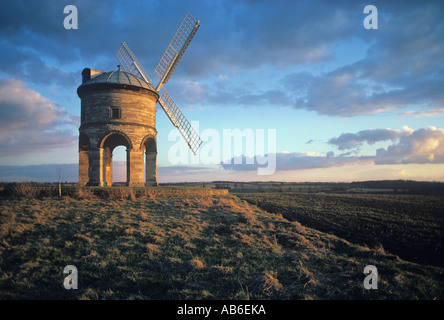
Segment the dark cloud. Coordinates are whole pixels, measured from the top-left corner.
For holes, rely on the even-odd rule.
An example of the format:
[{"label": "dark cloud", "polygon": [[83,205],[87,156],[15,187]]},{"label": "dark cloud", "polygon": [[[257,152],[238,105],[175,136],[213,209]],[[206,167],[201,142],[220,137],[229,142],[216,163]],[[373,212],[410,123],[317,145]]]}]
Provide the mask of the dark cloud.
[{"label": "dark cloud", "polygon": [[201,0],[191,1],[164,0],[160,1],[87,1],[75,0],[68,2],[78,8],[79,30],[65,30],[63,8],[67,4],[54,0],[35,1],[4,1],[0,3],[0,47],[3,58],[0,62],[0,70],[10,77],[33,83],[56,85],[71,89],[77,87],[82,67],[92,67],[107,71],[115,69],[118,62],[115,55],[122,41],[126,41],[150,75],[187,11],[201,21],[201,27],[176,71],[176,87],[179,96],[194,84],[181,79],[208,79],[229,73],[234,75],[267,67],[275,67],[281,70],[290,67],[311,65],[336,59],[333,46],[359,39],[370,44],[365,58],[350,65],[345,65],[317,76],[304,71],[288,75],[270,86],[269,90],[244,92],[219,81],[213,83],[215,88],[198,83],[199,94],[184,102],[194,103],[195,99],[207,104],[221,104],[258,105],[271,103],[281,106],[292,106],[334,116],[350,116],[376,113],[408,106],[422,105],[426,110],[442,108],[444,93],[441,87],[444,80],[443,64],[444,23],[442,19],[444,4],[436,1],[416,2],[373,2],[379,9],[379,30],[367,31],[362,27],[364,2],[336,1],[212,1]]},{"label": "dark cloud", "polygon": [[258,90],[252,91],[242,87],[227,86],[226,88],[214,88],[207,84],[206,84],[191,80],[179,79],[169,85],[168,91],[173,92],[176,100],[186,104],[224,105],[251,106],[264,106],[268,105],[277,106],[288,106],[292,105],[292,99],[285,90],[276,89],[262,90]]},{"label": "dark cloud", "polygon": [[[444,92],[441,88],[444,78],[444,23],[441,17],[444,10],[443,4],[433,1],[422,3],[413,2],[399,3],[375,2],[379,9],[379,30],[365,30],[361,24],[365,16],[362,12],[363,4],[346,2],[317,2],[308,4],[303,2],[278,2],[272,4],[266,1],[250,6],[245,4],[222,9],[223,13],[232,17],[222,29],[214,30],[212,25],[201,36],[193,55],[182,68],[189,76],[194,73],[198,76],[207,73],[229,73],[236,74],[269,66],[279,68],[310,65],[342,58],[335,57],[334,46],[358,40],[360,46],[367,41],[369,48],[362,59],[316,75],[306,71],[291,73],[274,83],[270,90],[259,92],[253,89],[247,92],[238,87],[229,86],[226,82],[213,88],[206,86],[200,101],[210,104],[262,105],[268,103],[280,106],[292,105],[296,108],[316,111],[320,114],[345,117],[379,113],[407,107],[422,108],[426,111],[441,110],[444,103]],[[248,8],[255,14],[247,17],[242,16]],[[227,34],[221,34],[221,30],[225,30]],[[208,33],[216,35],[212,38]]]},{"label": "dark cloud", "polygon": [[293,66],[314,64],[319,62],[331,60],[333,55],[330,45],[340,40],[348,39],[354,35],[356,28],[362,21],[360,5],[344,1],[331,2],[327,1],[313,1],[309,2],[293,1],[263,1],[259,3],[227,1],[217,2],[207,1],[207,4],[200,3],[203,10],[196,9],[196,15],[201,12],[202,27],[197,34],[198,41],[192,45],[192,57],[187,57],[187,63],[181,66],[181,70],[192,76],[205,76],[209,74],[230,73],[235,74],[270,66],[282,69]]},{"label": "dark cloud", "polygon": [[[353,26],[362,17],[350,13],[357,7],[346,2],[339,3],[319,2],[315,12],[312,8],[317,4],[291,1],[264,1],[259,3],[226,1],[178,1],[174,0],[152,1],[87,1],[75,0],[68,2],[78,8],[79,30],[67,30],[63,29],[63,9],[66,4],[55,0],[36,1],[13,1],[0,3],[0,32],[6,52],[30,55],[27,60],[41,64],[39,60],[56,62],[58,68],[64,70],[66,65],[82,62],[87,65],[114,67],[116,63],[115,54],[122,40],[127,42],[149,73],[155,67],[186,12],[190,12],[201,21],[202,26],[184,58],[177,74],[198,75],[218,74],[223,70],[239,71],[257,68],[264,65],[283,67],[296,64],[313,63],[331,58],[331,53],[328,46],[339,38],[346,38],[352,34]],[[3,61],[2,69],[8,65]]]},{"label": "dark cloud", "polygon": [[444,7],[442,2],[431,1],[423,3],[385,2],[378,7],[380,15],[378,30],[371,31],[361,28],[354,36],[369,41],[370,46],[364,58],[356,62],[316,76],[308,75],[303,73],[290,75],[282,80],[287,87],[295,93],[295,107],[315,111],[321,114],[346,117],[367,114],[373,114],[405,107],[419,107],[429,110],[441,109],[444,104],[444,92],[441,88],[444,81],[444,22],[442,18]]}]

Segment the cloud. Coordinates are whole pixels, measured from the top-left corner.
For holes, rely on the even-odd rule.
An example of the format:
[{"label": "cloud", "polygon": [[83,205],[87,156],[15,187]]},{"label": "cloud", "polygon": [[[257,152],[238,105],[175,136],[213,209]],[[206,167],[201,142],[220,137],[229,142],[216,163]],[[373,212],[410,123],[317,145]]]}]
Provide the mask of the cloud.
[{"label": "cloud", "polygon": [[391,140],[393,143],[386,148],[378,148],[374,157],[374,161],[376,165],[389,164],[423,164],[444,163],[444,130],[434,127],[429,127],[413,130],[405,126],[403,130],[383,129],[375,129],[363,130],[356,133],[342,133],[339,137],[331,138],[327,143],[337,146],[339,150],[354,149],[358,148],[365,143],[372,145],[377,142]]},{"label": "cloud", "polygon": [[58,128],[63,122],[67,112],[48,99],[26,86],[23,82],[15,80],[0,78],[0,111],[2,115],[0,119],[0,157],[42,151],[75,144],[76,139],[70,130]]},{"label": "cloud", "polygon": [[440,108],[433,109],[422,111],[413,111],[415,110],[408,111],[401,113],[398,114],[401,116],[408,116],[423,117],[440,116],[444,114],[444,107],[440,107]]},{"label": "cloud", "polygon": [[[149,74],[154,68],[187,10],[200,20],[202,25],[175,73],[177,93],[172,89],[173,96],[186,97],[187,89],[192,90],[185,103],[256,105],[271,104],[306,109],[333,116],[352,116],[378,113],[403,107],[421,105],[424,109],[442,108],[444,97],[441,87],[443,77],[443,4],[437,1],[427,1],[403,3],[391,2],[374,2],[379,8],[379,30],[371,31],[363,29],[363,4],[359,2],[341,1],[216,1],[199,0],[188,2],[174,0],[154,1],[86,1],[74,0],[69,3],[77,6],[79,15],[79,29],[67,31],[63,27],[63,7],[67,4],[52,0],[42,0],[37,2],[7,1],[0,2],[0,49],[3,58],[0,62],[0,70],[10,77],[37,84],[49,84],[71,89],[79,84],[80,72],[84,66],[106,70],[114,70],[118,62],[114,56],[122,40],[128,43]],[[365,58],[319,74],[308,71],[300,71],[284,76],[267,90],[245,92],[226,84],[235,81],[237,75],[272,67],[279,71],[294,67],[305,67],[340,60],[334,46],[356,40],[369,44]],[[186,78],[210,80],[214,87],[182,80]],[[141,34],[149,35],[149,42]]]},{"label": "cloud", "polygon": [[444,81],[444,39],[442,13],[444,9],[443,2],[432,2],[418,3],[411,2],[407,5],[409,9],[404,11],[406,4],[397,2],[384,3],[380,10],[379,23],[380,29],[370,32],[362,28],[352,36],[368,42],[368,49],[364,57],[353,63],[346,64],[318,75],[312,75],[300,72],[288,75],[281,80],[293,92],[295,108],[315,111],[320,114],[347,117],[368,114],[375,114],[406,107],[421,108],[426,110],[440,110],[444,104],[444,93],[441,86]]},{"label": "cloud", "polygon": [[[300,170],[322,168],[340,167],[361,164],[373,164],[377,165],[390,164],[423,164],[444,163],[444,130],[431,127],[414,130],[404,127],[403,130],[381,129],[372,129],[359,131],[358,133],[345,133],[336,138],[329,139],[329,143],[337,146],[340,150],[357,148],[364,143],[373,144],[379,141],[393,140],[393,144],[384,149],[383,147],[376,150],[376,155],[353,155],[353,152],[348,152],[337,155],[332,151],[327,152],[325,155],[311,152],[281,152],[274,154],[268,154],[264,157],[268,159],[275,158],[276,170]],[[258,161],[258,157],[248,158],[242,155],[221,163],[221,167],[226,170],[243,171],[250,171],[266,167],[267,163],[264,164],[263,157]]]},{"label": "cloud", "polygon": [[295,108],[301,108],[332,116],[340,116],[347,117],[365,114],[374,114],[390,110],[399,108],[404,105],[399,100],[394,97],[395,92],[388,93],[384,91],[369,93],[372,90],[371,79],[365,81],[358,78],[357,71],[352,72],[339,69],[324,75],[318,76],[312,79],[309,86],[306,91],[306,95],[297,98],[294,104]]},{"label": "cloud", "polygon": [[[76,86],[80,77],[80,71],[75,73],[67,70],[66,66],[55,64],[49,60],[54,59],[53,55],[50,50],[46,51],[38,51],[36,47],[31,48],[29,43],[23,44],[12,44],[5,41],[0,41],[0,49],[3,54],[0,63],[0,68],[2,72],[13,78],[32,83],[42,85],[56,85],[65,88],[71,88]],[[53,48],[57,48],[56,44],[50,44]]]},{"label": "cloud", "polygon": [[[348,157],[340,155],[336,157],[331,151],[324,155],[310,152],[280,152],[275,154],[268,154],[264,157],[268,159],[275,157],[276,161],[276,170],[300,170],[321,168],[337,167],[358,164],[369,163],[373,162],[374,157],[368,156],[348,156]],[[268,164],[259,164],[264,162],[262,161],[258,162],[257,157],[248,159],[244,156],[240,157],[234,157],[226,163],[221,163],[222,168],[226,170],[247,171],[256,170],[260,167],[266,167]]]},{"label": "cloud", "polygon": [[365,142],[371,145],[377,142],[382,141],[390,140],[395,141],[400,137],[406,135],[411,134],[411,129],[407,128],[406,127],[403,131],[399,130],[385,129],[373,129],[363,130],[356,133],[342,133],[339,137],[335,138],[331,138],[327,143],[337,146],[339,150],[343,150],[356,148],[360,146]]},{"label": "cloud", "polygon": [[419,164],[431,163],[429,164],[444,163],[444,130],[433,127],[429,127],[416,130],[408,135],[401,136],[398,142],[385,148],[378,148],[376,152],[375,164],[410,164],[414,163]]},{"label": "cloud", "polygon": [[[408,107],[429,110],[440,110],[444,104],[444,93],[441,88],[444,81],[444,24],[440,12],[444,11],[443,3],[431,2],[420,3],[410,2],[406,11],[404,5],[394,2],[380,4],[379,30],[374,31],[364,30],[363,25],[362,3],[313,2],[310,6],[302,2],[287,2],[281,6],[279,1],[273,6],[266,2],[250,7],[255,16],[242,20],[238,16],[243,10],[232,13],[234,17],[227,27],[229,31],[226,35],[221,35],[219,30],[215,31],[218,36],[209,40],[207,33],[195,53],[199,59],[189,62],[185,69],[192,65],[197,75],[206,61],[205,73],[228,73],[232,79],[238,74],[272,66],[276,71],[295,66],[300,71],[288,73],[270,84],[268,91],[251,90],[247,92],[226,84],[208,90],[202,97],[212,104],[262,105],[270,103],[279,106],[292,106],[297,109],[305,109],[325,115],[347,117],[376,114]],[[346,60],[341,55],[348,54],[344,49],[335,51],[335,47],[354,42],[357,48],[351,46],[346,47],[356,59]],[[357,54],[363,47],[367,50]],[[313,70],[328,70],[322,73]],[[231,25],[238,22],[237,28]],[[312,66],[323,66],[318,69]]]},{"label": "cloud", "polygon": [[[184,2],[175,0],[151,1],[131,1],[124,3],[115,0],[105,1],[86,1],[74,0],[69,3],[78,7],[79,29],[70,31],[63,28],[63,8],[67,4],[52,0],[41,0],[37,2],[12,1],[0,3],[0,45],[4,58],[0,63],[0,69],[12,76],[29,76],[31,81],[69,81],[75,74],[63,77],[68,65],[82,62],[97,68],[104,65],[114,68],[117,63],[114,55],[122,41],[126,41],[148,72],[153,70],[187,11],[200,20],[202,26],[176,72],[176,76],[205,76],[252,70],[265,66],[287,67],[293,65],[310,64],[330,59],[332,54],[329,45],[337,40],[347,38],[352,34],[356,21],[361,20],[361,13],[356,14],[358,6],[342,1],[334,4],[327,1],[313,4],[285,1],[238,2],[234,1],[209,1],[203,0]],[[43,78],[50,70],[53,76]],[[142,35],[150,36],[148,42]]]},{"label": "cloud", "polygon": [[[163,166],[161,165],[157,167],[157,172],[159,181],[184,181],[196,179],[198,180],[202,179],[205,180],[208,176],[217,178],[217,173],[221,171],[218,168],[202,166],[181,165],[175,166]],[[127,165],[126,161],[113,161],[113,182],[122,182],[126,181],[126,165]]]},{"label": "cloud", "polygon": [[54,123],[61,119],[66,113],[66,111],[58,107],[52,102],[38,93],[28,88],[23,82],[15,80],[0,78],[0,108],[2,116],[0,119],[0,134],[12,129],[33,128],[43,130],[48,129],[53,127]]},{"label": "cloud", "polygon": [[40,165],[16,166],[8,166],[0,165],[0,182],[54,182],[59,180],[59,171],[62,182],[78,182],[78,164],[44,164]]},{"label": "cloud", "polygon": [[67,124],[72,125],[76,127],[79,127],[80,125],[80,116],[76,114],[69,114],[67,118],[65,120],[64,118],[64,123]]},{"label": "cloud", "polygon": [[[79,30],[66,30],[63,26],[63,21],[66,16],[62,11],[67,3],[51,0],[42,0],[37,2],[22,1],[0,2],[0,49],[2,53],[2,58],[0,62],[0,70],[9,77],[36,84],[44,84],[60,86],[67,89],[71,89],[77,85],[80,78],[80,73],[85,63],[93,68],[97,61],[114,61],[116,52],[123,38],[121,32],[126,30],[126,26],[113,27],[115,11],[119,10],[118,1],[84,1],[74,0],[69,3],[78,7]],[[116,38],[115,42],[108,40],[111,38]],[[113,66],[118,64],[113,62]]]},{"label": "cloud", "polygon": [[211,167],[199,166],[162,166],[158,167],[158,174],[170,177],[179,176],[185,175],[185,176],[201,174],[209,174],[214,173],[216,169]]},{"label": "cloud", "polygon": [[196,8],[195,12],[201,13],[200,17],[203,28],[198,33],[199,42],[192,45],[198,48],[194,52],[196,59],[190,59],[188,65],[184,66],[186,70],[197,74],[212,73],[218,74],[227,71],[233,73],[256,69],[265,66],[272,66],[282,68],[294,65],[310,64],[331,59],[331,52],[328,46],[337,40],[349,37],[353,32],[353,26],[360,16],[351,14],[358,6],[342,1],[336,3],[315,1],[311,3],[283,1],[239,2],[232,1],[216,2],[194,2],[200,9]]}]

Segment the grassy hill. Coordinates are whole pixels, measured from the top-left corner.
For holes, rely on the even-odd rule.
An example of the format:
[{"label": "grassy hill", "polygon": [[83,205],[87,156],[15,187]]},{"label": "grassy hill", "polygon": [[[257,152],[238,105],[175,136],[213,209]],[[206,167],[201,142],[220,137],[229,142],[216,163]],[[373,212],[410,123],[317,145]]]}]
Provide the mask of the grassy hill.
[{"label": "grassy hill", "polygon": [[[0,202],[0,299],[410,299],[444,299],[444,267],[428,266],[406,261],[388,253],[382,247],[372,248],[352,243],[336,236],[303,226],[298,221],[289,221],[279,214],[269,213],[234,196],[211,195],[196,197],[173,195],[160,197],[138,194],[133,197],[100,197],[84,189],[71,196],[55,197],[4,197]],[[74,265],[78,268],[79,290],[66,290],[63,286],[63,270],[66,265]],[[379,269],[378,290],[366,290],[363,286],[365,265],[374,265]]]}]

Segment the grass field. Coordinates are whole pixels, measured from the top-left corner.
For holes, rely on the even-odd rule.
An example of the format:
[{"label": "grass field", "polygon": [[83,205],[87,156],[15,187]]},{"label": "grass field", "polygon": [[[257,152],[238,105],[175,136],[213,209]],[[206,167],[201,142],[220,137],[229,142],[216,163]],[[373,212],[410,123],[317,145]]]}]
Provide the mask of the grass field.
[{"label": "grass field", "polygon": [[[84,188],[83,195],[55,197],[3,197],[0,201],[0,299],[440,299],[444,298],[444,268],[407,261],[389,253],[382,246],[359,245],[335,235],[304,226],[297,221],[289,221],[280,214],[270,213],[235,196],[212,195],[193,197],[173,195],[160,197],[143,195],[120,197],[100,197]],[[366,290],[363,286],[365,265],[377,265],[379,277],[378,290]],[[66,290],[63,286],[65,265],[74,265],[78,268],[79,290]],[[322,204],[306,200],[306,210]]]}]

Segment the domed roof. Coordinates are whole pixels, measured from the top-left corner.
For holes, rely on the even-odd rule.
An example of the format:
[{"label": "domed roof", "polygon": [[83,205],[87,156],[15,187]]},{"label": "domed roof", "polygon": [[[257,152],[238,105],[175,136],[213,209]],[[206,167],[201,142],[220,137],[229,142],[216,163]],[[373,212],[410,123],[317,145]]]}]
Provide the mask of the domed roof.
[{"label": "domed roof", "polygon": [[100,73],[94,76],[90,76],[92,78],[84,82],[81,86],[86,86],[96,84],[110,83],[111,84],[121,84],[134,86],[149,89],[153,89],[152,85],[141,78],[130,73],[122,71],[121,72],[120,68],[116,71],[106,72]]}]

